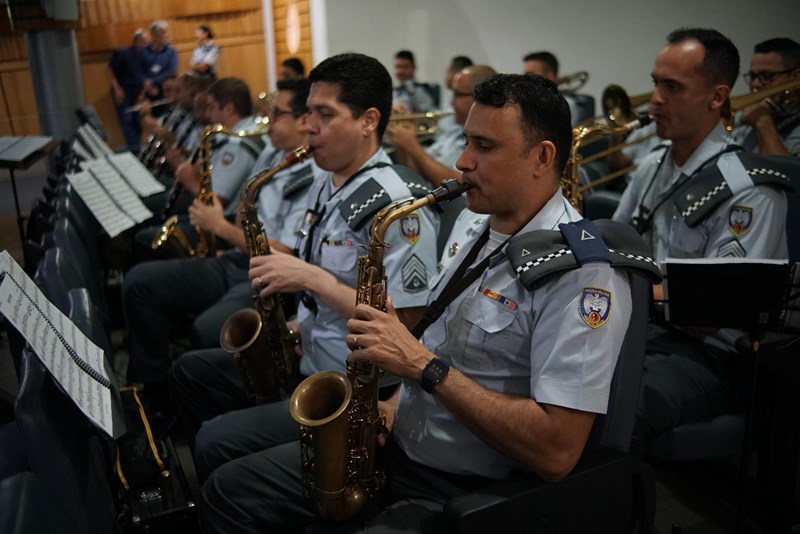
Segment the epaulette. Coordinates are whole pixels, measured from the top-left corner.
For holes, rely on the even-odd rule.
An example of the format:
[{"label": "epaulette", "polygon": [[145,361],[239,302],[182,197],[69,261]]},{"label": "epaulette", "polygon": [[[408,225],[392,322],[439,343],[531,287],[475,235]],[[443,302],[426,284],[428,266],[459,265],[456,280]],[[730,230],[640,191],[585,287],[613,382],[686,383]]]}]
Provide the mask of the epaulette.
[{"label": "epaulette", "polygon": [[[341,214],[351,229],[357,230],[365,223],[371,221],[374,215],[381,209],[390,203],[391,199],[383,187],[375,180],[371,178],[360,185],[358,189],[355,191],[340,204],[339,209]],[[416,173],[408,169],[408,173],[403,174],[397,170],[399,166],[392,166],[413,195],[418,198],[430,193],[430,189],[426,187]],[[417,181],[408,181],[409,178]]]},{"label": "epaulette", "polygon": [[391,166],[409,189],[411,193],[415,198],[421,198],[430,193],[432,189],[431,184],[421,177],[420,175],[410,168],[406,166],[398,164],[394,164]]},{"label": "epaulette", "polygon": [[364,182],[348,197],[339,205],[339,210],[349,227],[354,230],[358,230],[366,222],[371,221],[373,216],[382,208],[389,204],[391,199],[382,186],[375,179],[371,178]]},{"label": "epaulette", "polygon": [[787,156],[765,156],[740,151],[721,155],[714,164],[708,166],[677,190],[674,203],[688,226],[696,227],[722,203],[742,191],[758,185],[769,184],[788,191],[793,191],[790,175],[800,173],[800,159]]},{"label": "epaulette", "polygon": [[264,141],[263,136],[252,136],[239,138],[242,145],[251,155],[256,160],[266,146],[266,142]]},{"label": "epaulette", "polygon": [[227,144],[229,141],[229,137],[222,135],[214,135],[211,142],[211,147],[212,151],[215,151]]},{"label": "epaulette", "polygon": [[536,230],[512,237],[505,252],[516,274],[525,288],[531,292],[551,277],[576,269],[589,262],[603,261],[608,263],[614,268],[621,269],[644,277],[654,283],[660,282],[662,277],[659,269],[639,234],[631,227],[625,224],[608,220],[600,220],[593,223],[586,218],[577,222],[560,224],[559,231],[549,230]]},{"label": "epaulette", "polygon": [[282,193],[282,197],[285,199],[289,199],[310,186],[313,182],[313,166],[309,164],[303,167],[297,171],[291,174],[283,188]]}]

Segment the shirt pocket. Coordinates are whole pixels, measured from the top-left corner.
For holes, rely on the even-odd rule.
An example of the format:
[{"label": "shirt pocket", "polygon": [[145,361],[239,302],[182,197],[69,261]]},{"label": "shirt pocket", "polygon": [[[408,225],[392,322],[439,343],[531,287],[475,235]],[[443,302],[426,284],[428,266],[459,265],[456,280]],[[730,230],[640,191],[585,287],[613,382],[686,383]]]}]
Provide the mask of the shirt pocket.
[{"label": "shirt pocket", "polygon": [[682,219],[678,219],[671,227],[669,247],[671,256],[679,258],[690,257],[695,257],[704,253],[707,239],[706,234],[701,226],[693,228],[688,226]]},{"label": "shirt pocket", "polygon": [[[464,353],[465,359],[462,363],[469,367],[480,369],[497,369],[503,366],[508,355],[521,351],[524,337],[515,325],[518,307],[513,309],[479,292],[474,296],[464,302],[461,310],[463,318],[473,326],[467,335],[466,340],[467,349]],[[476,361],[470,361],[469,355],[476,357]]]},{"label": "shirt pocket", "polygon": [[354,272],[357,264],[358,252],[356,246],[334,245],[323,243],[321,249],[320,262],[320,266],[326,270],[341,273]]}]

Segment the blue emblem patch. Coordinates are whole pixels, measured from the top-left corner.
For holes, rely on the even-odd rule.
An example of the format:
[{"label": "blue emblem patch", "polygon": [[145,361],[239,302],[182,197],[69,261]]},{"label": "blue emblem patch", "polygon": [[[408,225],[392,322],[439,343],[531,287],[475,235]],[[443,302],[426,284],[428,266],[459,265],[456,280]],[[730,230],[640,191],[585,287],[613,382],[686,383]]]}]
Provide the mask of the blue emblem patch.
[{"label": "blue emblem patch", "polygon": [[585,287],[582,291],[581,297],[579,301],[579,311],[581,319],[589,326],[594,329],[598,328],[607,322],[611,311],[611,293],[605,290],[591,287]]},{"label": "blue emblem patch", "polygon": [[728,228],[737,237],[742,235],[750,229],[753,218],[753,209],[749,207],[736,205],[730,208],[728,219]]},{"label": "blue emblem patch", "polygon": [[412,213],[400,220],[400,231],[403,238],[409,243],[413,245],[419,240],[420,234],[420,223],[418,214],[414,214]]}]

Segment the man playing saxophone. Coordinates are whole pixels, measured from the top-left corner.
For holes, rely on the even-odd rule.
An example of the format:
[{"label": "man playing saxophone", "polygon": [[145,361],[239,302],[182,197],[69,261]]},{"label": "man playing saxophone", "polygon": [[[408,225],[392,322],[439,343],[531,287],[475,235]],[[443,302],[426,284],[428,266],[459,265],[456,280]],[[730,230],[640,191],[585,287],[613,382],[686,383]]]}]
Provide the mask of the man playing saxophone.
[{"label": "man playing saxophone", "polygon": [[[145,396],[165,396],[169,365],[170,322],[188,313],[197,314],[191,329],[192,348],[218,347],[220,329],[229,316],[239,309],[252,306],[251,291],[247,276],[248,261],[241,226],[225,218],[221,202],[216,201],[210,205],[195,203],[190,210],[191,222],[234,245],[219,256],[203,258],[185,258],[144,262],[134,267],[127,275],[123,287],[123,306],[129,330],[129,350],[131,359],[128,380],[145,383]],[[275,250],[290,251],[305,210],[306,199],[313,174],[312,163],[308,161],[278,174],[260,192],[260,219]],[[270,136],[276,148],[265,149],[248,173],[252,175],[281,161],[286,153],[305,143],[306,100],[309,86],[307,78],[280,84],[275,108],[271,117]]]},{"label": "man playing saxophone", "polygon": [[[479,235],[464,244],[452,265],[431,281],[432,294],[442,306],[429,306],[425,316],[431,324],[419,342],[403,325],[392,303],[385,312],[359,304],[348,324],[349,362],[368,361],[403,378],[401,388],[384,406],[391,434],[387,446],[388,507],[375,516],[358,518],[352,530],[368,528],[370,532],[445,532],[441,510],[445,500],[521,469],[532,470],[551,481],[564,477],[580,457],[596,414],[605,412],[612,373],[628,323],[631,301],[628,276],[604,262],[590,261],[528,290],[528,276],[516,276],[525,248],[536,258],[536,236],[557,234],[558,225],[582,219],[562,196],[558,181],[570,147],[570,110],[554,83],[539,76],[499,75],[476,87],[475,101],[465,125],[466,148],[456,164],[465,182],[473,187],[467,192],[467,208],[489,215]],[[312,507],[302,499],[297,442],[276,447],[216,472],[203,488],[205,526],[214,531],[294,531],[318,519]],[[246,492],[235,481],[249,464],[257,474],[245,474]],[[433,308],[442,310],[438,318],[428,314]]]},{"label": "man playing saxophone", "polygon": [[[249,174],[257,157],[266,146],[266,141],[261,137],[240,138],[233,136],[218,134],[211,137],[211,170],[209,194],[213,192],[212,203],[221,203],[225,216],[234,217],[237,205],[237,195],[242,185]],[[206,98],[208,119],[211,125],[221,125],[232,132],[255,130],[255,118],[252,114],[252,102],[248,86],[242,81],[236,78],[222,78],[209,87]],[[175,171],[175,177],[189,195],[196,197],[203,184],[201,162],[185,161]],[[159,225],[140,230],[136,235],[136,258],[141,259],[149,259],[153,257],[151,245],[153,238],[160,230]],[[191,241],[195,234],[193,226],[184,217],[178,225]]]},{"label": "man playing saxophone", "polygon": [[[323,171],[312,186],[307,213],[296,248],[299,257],[277,253],[251,259],[250,278],[263,298],[275,292],[302,292],[298,318],[302,350],[299,369],[305,377],[323,370],[345,371],[347,321],[352,315],[356,300],[357,259],[369,238],[369,226],[375,212],[392,202],[412,197],[412,190],[390,164],[389,158],[379,147],[390,114],[391,98],[391,76],[376,59],[359,54],[342,54],[323,61],[309,74],[312,84],[308,102],[308,140],[316,163]],[[214,496],[223,485],[240,483],[240,472],[261,450],[297,439],[300,429],[289,413],[287,400],[228,413],[204,422],[195,440],[195,462],[200,480],[212,475],[205,485]],[[395,222],[388,228],[385,262],[389,288],[405,325],[414,325],[427,302],[427,280],[435,273],[437,220],[434,210],[424,210]],[[236,386],[233,379],[226,385],[210,376],[202,383],[193,383],[194,400],[209,395],[212,388]],[[223,532],[237,531],[223,518],[215,518],[216,503],[209,503],[208,529]],[[238,377],[229,355],[230,376]],[[244,401],[241,379],[238,380],[239,397]]]}]

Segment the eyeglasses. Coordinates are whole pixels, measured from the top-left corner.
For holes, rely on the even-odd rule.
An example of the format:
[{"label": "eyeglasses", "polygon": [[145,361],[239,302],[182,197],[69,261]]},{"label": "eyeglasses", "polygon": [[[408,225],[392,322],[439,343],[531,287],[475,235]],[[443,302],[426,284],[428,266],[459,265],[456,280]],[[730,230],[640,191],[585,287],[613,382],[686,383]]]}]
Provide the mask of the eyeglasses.
[{"label": "eyeglasses", "polygon": [[298,115],[291,110],[283,110],[274,106],[271,111],[271,117],[273,121],[277,121],[281,116],[288,115],[292,116],[296,116]]},{"label": "eyeglasses", "polygon": [[753,81],[759,80],[763,83],[768,83],[772,82],[775,78],[781,75],[789,73],[795,70],[794,68],[780,71],[764,71],[758,72],[750,71],[743,73],[743,78],[745,82],[749,84]]}]

